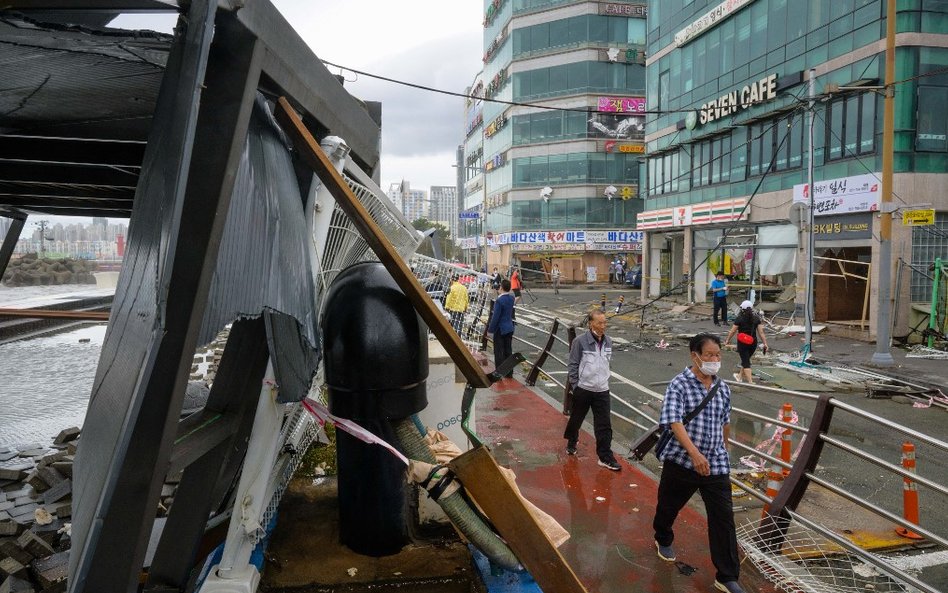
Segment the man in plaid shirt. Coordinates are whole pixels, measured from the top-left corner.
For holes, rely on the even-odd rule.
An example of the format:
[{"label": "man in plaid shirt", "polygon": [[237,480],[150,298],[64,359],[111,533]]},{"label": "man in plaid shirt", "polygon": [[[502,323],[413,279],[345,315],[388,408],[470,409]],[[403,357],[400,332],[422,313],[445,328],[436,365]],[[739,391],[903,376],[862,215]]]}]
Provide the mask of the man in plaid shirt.
[{"label": "man in plaid shirt", "polygon": [[678,514],[695,492],[699,491],[704,502],[708,520],[708,534],[712,561],[716,569],[715,588],[726,593],[745,593],[738,582],[739,563],[729,476],[730,468],[727,445],[729,435],[730,393],[728,386],[722,382],[715,395],[698,415],[686,425],[682,424],[684,416],[697,407],[708,393],[720,369],[721,343],[717,335],[699,334],[690,339],[689,347],[692,365],[674,378],[667,388],[659,423],[671,430],[674,436],[658,457],[664,463],[658,491],[658,499],[653,525],[659,558],[670,562],[676,559],[672,545],[674,538],[673,525]]}]

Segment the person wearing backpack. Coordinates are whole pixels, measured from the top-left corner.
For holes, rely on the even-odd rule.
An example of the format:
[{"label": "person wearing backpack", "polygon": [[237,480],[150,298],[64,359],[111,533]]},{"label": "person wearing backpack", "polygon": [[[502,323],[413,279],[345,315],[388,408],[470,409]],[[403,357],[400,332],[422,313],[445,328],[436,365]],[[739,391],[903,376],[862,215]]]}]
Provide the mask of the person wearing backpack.
[{"label": "person wearing backpack", "polygon": [[759,344],[763,344],[763,354],[767,353],[768,347],[760,316],[753,309],[752,301],[746,300],[740,304],[740,311],[726,337],[725,344],[730,343],[732,337],[737,334],[737,349],[741,362],[741,372],[734,374],[735,381],[753,384],[751,364],[751,359]]},{"label": "person wearing backpack", "polygon": [[[689,342],[691,365],[675,377],[667,387],[659,423],[673,434],[658,456],[663,464],[653,525],[656,550],[659,558],[668,562],[676,562],[673,525],[680,511],[697,490],[702,495],[707,515],[708,535],[711,558],[716,570],[714,589],[727,593],[745,593],[738,581],[740,567],[729,476],[730,468],[728,445],[731,404],[729,386],[718,378],[721,362],[721,341],[715,334],[694,335]],[[689,413],[700,408],[696,415]]]}]

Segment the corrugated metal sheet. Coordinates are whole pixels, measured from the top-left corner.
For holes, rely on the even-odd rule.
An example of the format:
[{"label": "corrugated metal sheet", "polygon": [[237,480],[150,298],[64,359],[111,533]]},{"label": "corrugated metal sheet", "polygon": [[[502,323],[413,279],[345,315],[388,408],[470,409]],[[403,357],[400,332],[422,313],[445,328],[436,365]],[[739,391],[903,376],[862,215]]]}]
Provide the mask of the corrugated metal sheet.
[{"label": "corrugated metal sheet", "polygon": [[[224,325],[242,316],[258,316],[265,309],[285,314],[298,322],[302,336],[314,352],[319,344],[309,250],[312,238],[308,236],[303,201],[288,148],[283,144],[262,95],[254,108],[227,218],[198,343],[209,343]],[[287,369],[299,365],[286,360]],[[271,356],[290,348],[278,348]]]}]

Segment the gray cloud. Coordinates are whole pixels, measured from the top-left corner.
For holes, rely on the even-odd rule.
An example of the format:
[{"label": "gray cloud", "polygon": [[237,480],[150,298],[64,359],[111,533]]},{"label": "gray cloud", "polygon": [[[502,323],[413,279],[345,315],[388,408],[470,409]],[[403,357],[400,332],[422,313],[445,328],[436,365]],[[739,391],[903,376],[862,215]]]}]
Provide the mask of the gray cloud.
[{"label": "gray cloud", "polygon": [[[365,100],[382,102],[382,153],[402,157],[433,155],[437,153],[452,152],[463,141],[464,99],[400,85],[359,75],[359,81],[345,84],[351,93]],[[368,72],[429,87],[462,93],[481,69],[482,39],[479,31],[428,42],[423,46],[386,56],[365,68]],[[351,80],[352,73],[345,73]]]}]

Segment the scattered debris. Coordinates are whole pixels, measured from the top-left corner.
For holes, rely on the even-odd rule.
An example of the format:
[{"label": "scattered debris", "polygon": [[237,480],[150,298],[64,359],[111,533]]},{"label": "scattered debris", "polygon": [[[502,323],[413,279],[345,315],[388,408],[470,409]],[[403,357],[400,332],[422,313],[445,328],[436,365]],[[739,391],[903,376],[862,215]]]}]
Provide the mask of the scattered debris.
[{"label": "scattered debris", "polygon": [[606,498],[601,496],[597,496],[596,499],[596,501],[600,502],[604,502],[606,499]]},{"label": "scattered debris", "polygon": [[916,345],[911,347],[906,355],[906,358],[915,358],[941,360],[948,360],[948,351],[940,350],[922,345]]},{"label": "scattered debris", "polygon": [[665,340],[663,337],[659,342],[655,344],[655,347],[661,349],[667,349],[669,345]]},{"label": "scattered debris", "polygon": [[350,577],[354,577],[358,574],[358,569],[354,567],[350,567],[352,568],[347,569],[347,572]]}]

